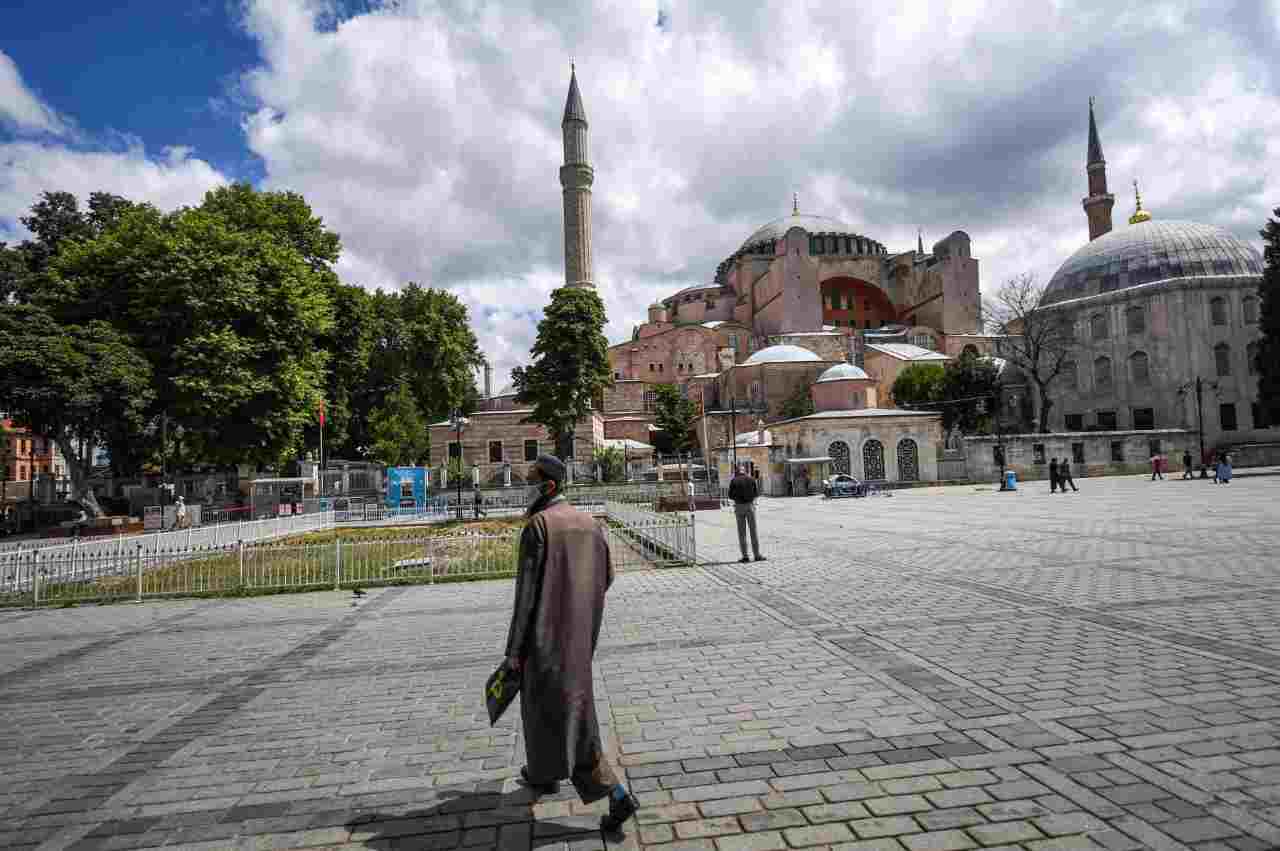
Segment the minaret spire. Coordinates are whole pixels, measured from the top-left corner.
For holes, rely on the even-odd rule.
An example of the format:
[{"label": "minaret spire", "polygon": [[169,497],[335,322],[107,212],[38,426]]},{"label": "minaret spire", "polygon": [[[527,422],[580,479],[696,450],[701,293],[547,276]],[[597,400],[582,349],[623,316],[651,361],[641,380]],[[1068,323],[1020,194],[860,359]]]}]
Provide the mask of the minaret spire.
[{"label": "minaret spire", "polygon": [[917,248],[918,254],[923,255],[922,228],[918,227],[918,246]]},{"label": "minaret spire", "polygon": [[1089,135],[1086,167],[1090,194],[1081,202],[1088,220],[1090,241],[1112,231],[1112,209],[1114,205],[1114,196],[1107,191],[1106,170],[1094,113],[1094,98],[1089,98]]},{"label": "minaret spire", "polygon": [[560,180],[563,192],[565,263],[565,285],[571,287],[593,287],[591,247],[591,190],[594,174],[589,161],[588,142],[588,123],[576,76],[576,68],[571,62],[571,77],[562,122],[564,153],[564,163],[560,169]]}]

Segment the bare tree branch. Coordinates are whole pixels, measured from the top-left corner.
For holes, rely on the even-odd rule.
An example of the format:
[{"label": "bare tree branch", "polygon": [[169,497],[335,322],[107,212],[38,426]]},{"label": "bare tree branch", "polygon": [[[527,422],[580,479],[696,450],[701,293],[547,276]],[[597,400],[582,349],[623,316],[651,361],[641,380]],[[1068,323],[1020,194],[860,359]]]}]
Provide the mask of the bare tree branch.
[{"label": "bare tree branch", "polygon": [[997,353],[1035,385],[1040,404],[1039,428],[1041,432],[1048,432],[1049,412],[1054,405],[1051,390],[1053,384],[1073,358],[1076,347],[1074,328],[1069,315],[1048,309],[1044,301],[1047,287],[1039,283],[1033,273],[1025,273],[1007,280],[991,297],[982,299],[981,315],[984,328],[1003,337],[997,345]]}]

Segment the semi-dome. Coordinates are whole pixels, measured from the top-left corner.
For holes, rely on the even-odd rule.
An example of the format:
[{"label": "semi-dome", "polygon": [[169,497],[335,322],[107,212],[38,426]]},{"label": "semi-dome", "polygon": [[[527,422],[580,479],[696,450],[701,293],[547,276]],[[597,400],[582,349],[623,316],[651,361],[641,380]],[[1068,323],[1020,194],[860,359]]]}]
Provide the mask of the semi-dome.
[{"label": "semi-dome", "polygon": [[759,350],[746,359],[743,363],[744,366],[772,363],[789,363],[816,362],[822,360],[819,356],[808,349],[798,346],[785,344],[770,346]]},{"label": "semi-dome", "polygon": [[818,379],[817,383],[851,380],[868,380],[869,376],[865,371],[853,364],[844,363],[833,366],[823,372]]},{"label": "semi-dome", "polygon": [[1049,282],[1044,300],[1049,303],[1124,289],[1167,279],[1224,276],[1262,275],[1262,259],[1257,250],[1225,229],[1212,225],[1181,221],[1160,221],[1150,220],[1114,230],[1086,244],[1065,261]]}]

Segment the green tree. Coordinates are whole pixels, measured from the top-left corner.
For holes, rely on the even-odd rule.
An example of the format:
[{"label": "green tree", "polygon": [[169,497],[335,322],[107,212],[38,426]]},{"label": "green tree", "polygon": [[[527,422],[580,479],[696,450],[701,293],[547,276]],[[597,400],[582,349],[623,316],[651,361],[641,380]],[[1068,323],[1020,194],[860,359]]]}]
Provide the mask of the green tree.
[{"label": "green tree", "polygon": [[65,457],[75,499],[91,517],[103,515],[88,481],[95,448],[122,433],[138,433],[152,396],[150,363],[139,352],[132,341],[107,322],[91,322],[84,325],[61,325],[46,311],[34,305],[0,304],[0,406],[20,424],[53,439]]},{"label": "green tree", "polygon": [[467,307],[454,295],[444,290],[426,289],[415,283],[410,283],[399,292],[400,317],[403,323],[403,375],[407,373],[423,413],[434,420],[443,419],[455,408],[473,406],[478,398],[475,389],[475,371],[485,363],[470,325]]},{"label": "green tree", "polygon": [[979,356],[970,352],[947,364],[941,385],[938,401],[948,403],[941,406],[944,429],[948,430],[957,426],[963,434],[975,434],[989,429],[990,416],[994,414],[993,405],[998,402],[999,372],[994,362],[989,358]]},{"label": "green tree", "polygon": [[901,408],[908,409],[918,406],[927,406],[937,402],[942,398],[944,382],[946,381],[946,370],[940,363],[911,363],[899,373],[891,389],[894,404]]},{"label": "green tree", "polygon": [[402,378],[397,387],[387,398],[385,406],[375,410],[370,417],[370,429],[372,441],[370,453],[373,458],[388,466],[415,466],[424,462],[430,450],[430,445],[428,424],[420,412],[417,400],[406,378]]},{"label": "green tree", "polygon": [[569,458],[577,422],[590,414],[593,403],[612,382],[607,350],[608,346],[603,330],[606,319],[604,305],[594,289],[564,287],[555,291],[539,325],[530,366],[513,370],[513,381],[518,403],[534,406],[526,421],[547,427],[561,458]]},{"label": "green tree", "polygon": [[698,415],[697,405],[691,400],[684,397],[677,386],[668,384],[653,385],[654,399],[654,424],[666,437],[672,451],[676,453],[689,452],[697,444],[696,427]]},{"label": "green tree", "polygon": [[[1280,219],[1269,219],[1264,229],[1260,232],[1264,240],[1264,254],[1265,266],[1260,288],[1260,324],[1261,336],[1256,364],[1259,374],[1259,400],[1267,425],[1280,425]],[[1280,208],[1275,208],[1274,214],[1280,218]]]},{"label": "green tree", "polygon": [[63,296],[59,311],[65,321],[86,313],[98,315],[132,336],[152,367],[156,400],[154,414],[165,413],[179,434],[188,456],[219,464],[240,463],[279,464],[302,453],[304,430],[314,423],[326,373],[327,353],[316,342],[333,326],[328,274],[318,273],[287,240],[268,231],[244,230],[215,213],[196,207],[165,216],[148,207],[125,212],[117,224],[96,238],[64,244],[49,274]]},{"label": "green tree", "polygon": [[801,382],[795,389],[789,397],[783,401],[779,409],[780,416],[786,419],[792,419],[807,416],[815,412],[815,408],[809,384]]},{"label": "green tree", "polygon": [[593,459],[600,468],[602,477],[605,482],[619,482],[624,480],[626,476],[624,450],[616,446],[602,446],[595,449]]}]

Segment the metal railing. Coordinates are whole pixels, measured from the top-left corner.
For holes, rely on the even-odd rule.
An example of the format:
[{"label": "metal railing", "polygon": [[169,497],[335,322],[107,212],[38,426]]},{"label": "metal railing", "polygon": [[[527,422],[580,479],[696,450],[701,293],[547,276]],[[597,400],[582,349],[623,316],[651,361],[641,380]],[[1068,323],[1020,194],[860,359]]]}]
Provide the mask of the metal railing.
[{"label": "metal railing", "polygon": [[146,553],[225,546],[239,541],[252,542],[272,539],[303,532],[329,528],[334,524],[332,511],[306,514],[179,529],[170,531],[97,538],[86,538],[52,546],[28,546],[0,552],[0,574],[8,571],[12,565],[28,560],[37,554],[52,559],[120,560],[128,552],[140,548]]},{"label": "metal railing", "polygon": [[[206,541],[187,546],[155,547],[137,540],[129,547],[120,538],[109,548],[56,548],[31,552],[0,567],[0,604],[41,606],[86,601],[174,596],[238,594],[398,584],[438,583],[511,577],[516,573],[520,529],[493,532],[393,529],[371,537],[339,536],[320,541],[278,542],[264,537],[272,530],[262,529],[260,540]],[[615,503],[596,519],[609,539],[614,569],[620,571],[690,564],[697,560],[693,517],[680,514],[658,515],[638,507]],[[302,521],[317,515],[279,519]]]}]

